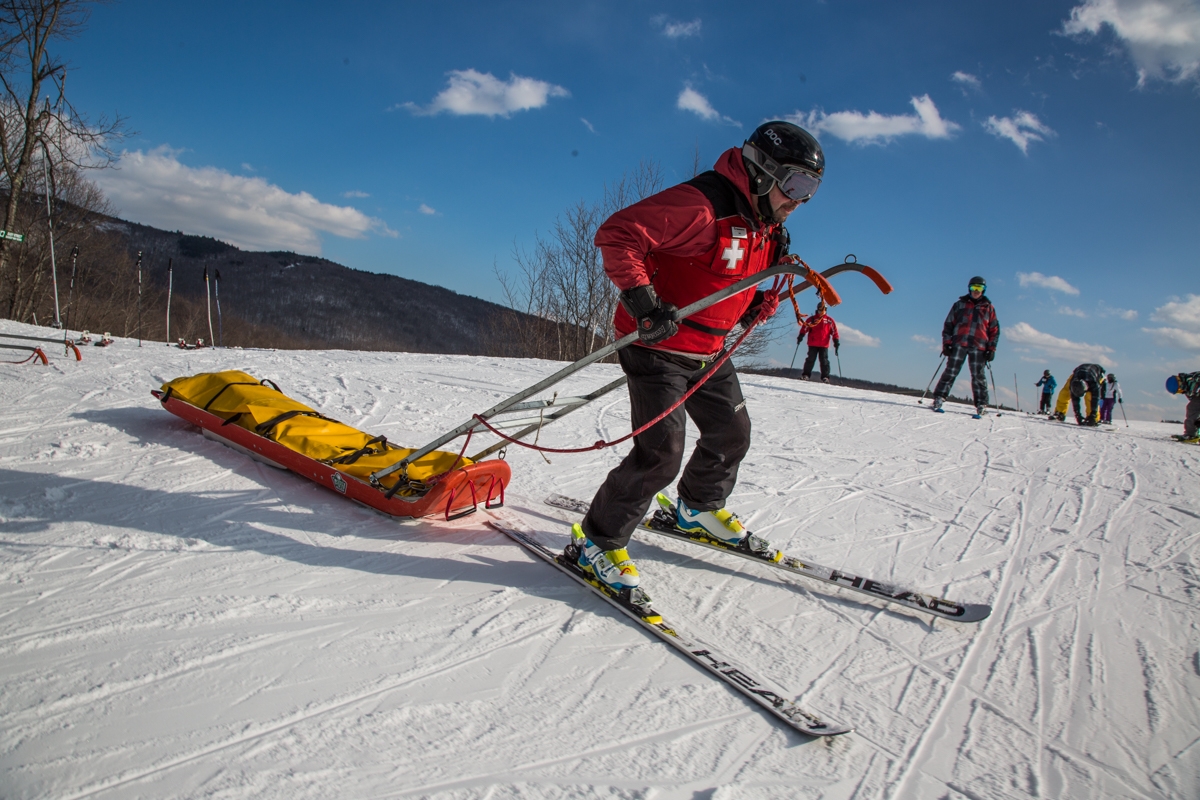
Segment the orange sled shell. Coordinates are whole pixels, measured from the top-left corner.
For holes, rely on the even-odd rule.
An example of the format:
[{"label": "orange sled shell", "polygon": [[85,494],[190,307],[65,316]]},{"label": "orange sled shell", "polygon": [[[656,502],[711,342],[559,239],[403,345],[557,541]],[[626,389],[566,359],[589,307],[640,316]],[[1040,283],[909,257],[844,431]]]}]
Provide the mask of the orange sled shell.
[{"label": "orange sled shell", "polygon": [[153,393],[167,411],[200,428],[206,437],[212,438],[271,466],[292,471],[320,485],[369,507],[395,517],[413,518],[442,514],[449,520],[469,514],[481,506],[492,509],[503,504],[504,492],[511,478],[510,468],[505,461],[498,460],[470,463],[454,469],[432,481],[432,485],[417,495],[411,492],[389,494],[388,486],[375,487],[367,480],[300,453],[255,432],[242,427],[167,392],[153,389]]}]

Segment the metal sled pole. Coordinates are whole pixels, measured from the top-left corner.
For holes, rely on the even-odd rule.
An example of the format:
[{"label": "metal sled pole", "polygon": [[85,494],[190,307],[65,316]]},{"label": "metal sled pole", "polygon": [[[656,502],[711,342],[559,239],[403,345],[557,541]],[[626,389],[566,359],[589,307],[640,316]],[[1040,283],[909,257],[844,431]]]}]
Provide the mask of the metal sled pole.
[{"label": "metal sled pole", "polygon": [[923,392],[920,399],[918,401],[919,404],[923,404],[923,400],[928,392],[930,387],[941,369],[946,357],[942,356],[937,367],[926,388]]},{"label": "metal sled pole", "polygon": [[997,416],[1001,416],[1002,414],[999,403],[998,396],[998,392],[996,388],[996,384],[993,371],[989,362],[986,365],[988,372],[991,376],[994,399],[993,407],[997,410]]},{"label": "metal sled pole", "polygon": [[[634,332],[599,349],[548,377],[504,400],[478,416],[488,419],[510,410],[526,399],[560,382],[572,374],[636,342],[640,337]],[[782,274],[806,275],[807,271],[801,265],[790,263],[781,263],[757,273],[677,311],[674,318],[678,320],[684,319],[723,300],[745,291],[753,289],[767,279]],[[407,458],[370,476],[373,483],[395,472],[406,469],[409,464],[480,425],[480,420],[472,418],[410,454]],[[808,280],[796,286],[793,292],[797,293],[812,285]],[[540,402],[535,405],[544,408],[550,404]]]}]

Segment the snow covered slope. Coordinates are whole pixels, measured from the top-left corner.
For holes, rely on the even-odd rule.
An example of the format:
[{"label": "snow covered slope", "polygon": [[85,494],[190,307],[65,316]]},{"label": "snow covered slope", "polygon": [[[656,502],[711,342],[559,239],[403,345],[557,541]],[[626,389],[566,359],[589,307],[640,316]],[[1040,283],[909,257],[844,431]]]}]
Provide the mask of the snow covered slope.
[{"label": "snow covered slope", "polygon": [[[353,352],[186,351],[119,338],[111,348],[85,348],[83,360],[0,368],[0,797],[841,798],[1194,798],[1200,795],[1200,492],[1200,450],[1166,440],[1179,427],[1139,422],[1103,433],[1016,414],[972,420],[963,406],[936,416],[909,398],[744,375],[755,440],[731,505],[760,536],[821,563],[996,607],[978,626],[939,621],[711,552],[639,534],[631,548],[657,607],[689,632],[724,647],[811,707],[856,726],[856,733],[824,741],[796,736],[484,524],[484,512],[456,521],[394,521],[211,441],[158,407],[149,390],[179,375],[236,367],[268,379],[324,414],[416,447],[560,367],[547,362]],[[567,513],[540,504],[550,491],[587,499],[627,446],[549,459],[510,447],[514,478],[505,512],[549,540],[565,538]],[[618,391],[542,432],[542,444],[581,447],[628,431],[628,403]],[[599,365],[561,388],[565,393],[598,386],[619,372]],[[4,321],[3,331],[40,331]]]}]

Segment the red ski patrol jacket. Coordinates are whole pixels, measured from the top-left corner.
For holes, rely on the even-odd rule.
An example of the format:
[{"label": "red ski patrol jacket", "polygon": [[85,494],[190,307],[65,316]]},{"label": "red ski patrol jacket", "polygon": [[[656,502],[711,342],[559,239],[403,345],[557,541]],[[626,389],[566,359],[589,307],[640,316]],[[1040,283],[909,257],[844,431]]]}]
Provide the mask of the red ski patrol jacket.
[{"label": "red ski patrol jacket", "polygon": [[[647,198],[612,215],[598,230],[594,243],[601,249],[604,269],[617,288],[622,291],[650,283],[662,301],[681,308],[770,266],[787,253],[787,234],[781,225],[763,223],[755,212],[740,148],[732,148],[721,155],[713,170]],[[679,322],[679,332],[652,348],[703,359],[713,357],[723,348],[725,337],[746,311],[753,299],[754,291],[746,290]],[[619,303],[613,318],[618,339],[636,330],[636,323]]]},{"label": "red ski patrol jacket", "polygon": [[970,350],[996,351],[1000,331],[994,307],[984,294],[977,301],[968,294],[959,298],[949,312],[944,323],[942,335],[944,347],[948,345]]},{"label": "red ski patrol jacket", "polygon": [[828,347],[831,339],[835,343],[840,341],[836,323],[828,314],[823,314],[819,317],[810,317],[806,320],[804,331],[807,336],[809,346],[816,347]]}]

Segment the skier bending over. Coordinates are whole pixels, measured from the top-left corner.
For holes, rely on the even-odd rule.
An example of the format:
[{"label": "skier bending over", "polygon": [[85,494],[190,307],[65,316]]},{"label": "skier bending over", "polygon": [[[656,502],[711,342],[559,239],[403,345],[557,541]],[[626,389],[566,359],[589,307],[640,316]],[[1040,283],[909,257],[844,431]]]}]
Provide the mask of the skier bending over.
[{"label": "skier bending over", "polygon": [[807,356],[802,368],[802,380],[810,380],[814,363],[819,357],[822,382],[829,383],[830,363],[828,356],[828,349],[831,338],[836,354],[840,351],[840,340],[836,324],[832,317],[827,315],[825,301],[819,301],[814,314],[804,322],[797,339],[798,345],[807,334],[809,342]]},{"label": "skier bending over", "polygon": [[1195,444],[1200,442],[1200,397],[1200,371],[1190,373],[1180,373],[1168,380],[1168,389],[1170,390],[1173,382],[1175,387],[1173,393],[1186,395],[1189,399],[1185,414],[1184,427],[1184,433],[1181,437],[1175,434],[1174,438],[1184,442]]},{"label": "skier bending over", "polygon": [[1102,388],[1102,398],[1100,410],[1100,424],[1112,424],[1112,412],[1115,404],[1120,402],[1123,406],[1122,394],[1116,378],[1115,374],[1109,373]]},{"label": "skier bending over", "polygon": [[969,281],[967,294],[959,298],[952,307],[945,320],[942,335],[942,354],[947,360],[947,365],[935,389],[932,410],[941,412],[943,404],[960,372],[964,361],[969,363],[976,414],[982,416],[988,403],[988,394],[985,371],[986,364],[994,359],[999,336],[999,326],[994,307],[985,294],[987,281],[976,275]]},{"label": "skier bending over", "polygon": [[[1095,364],[1082,364],[1076,367],[1066,385],[1060,390],[1056,403],[1055,411],[1050,418],[1065,422],[1068,403],[1071,405],[1077,424],[1087,426],[1098,426],[1098,417],[1103,385],[1106,381],[1106,372],[1102,366]],[[1086,417],[1081,414],[1080,401],[1086,394]]]},{"label": "skier bending over", "polygon": [[1052,401],[1053,393],[1057,383],[1051,374],[1049,369],[1045,369],[1042,378],[1034,385],[1038,387],[1043,387],[1042,390],[1038,413],[1049,413],[1052,406]]},{"label": "skier bending over", "polygon": [[688,389],[707,376],[708,380],[680,407],[634,439],[633,449],[598,488],[585,518],[571,530],[580,567],[614,590],[632,589],[641,579],[625,548],[654,497],[679,471],[684,454],[686,414],[696,425],[700,437],[678,483],[677,526],[777,558],[766,542],[750,535],[725,507],[750,440],[750,422],[735,369],[730,359],[713,371],[713,363],[724,347],[725,336],[735,325],[775,311],[779,297],[759,291],[737,294],[677,323],[672,318],[675,311],[778,262],[788,251],[788,234],[782,225],[790,213],[810,199],[819,186],[824,167],[823,152],[814,137],[793,124],[778,121],[762,124],[742,146],[722,153],[713,170],[647,198],[612,215],[595,234],[606,273],[621,292],[613,323],[617,339],[637,330],[640,341],[619,351],[619,361],[628,379],[632,427],[636,430],[676,404]]}]

